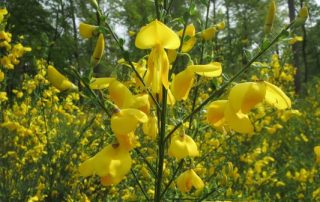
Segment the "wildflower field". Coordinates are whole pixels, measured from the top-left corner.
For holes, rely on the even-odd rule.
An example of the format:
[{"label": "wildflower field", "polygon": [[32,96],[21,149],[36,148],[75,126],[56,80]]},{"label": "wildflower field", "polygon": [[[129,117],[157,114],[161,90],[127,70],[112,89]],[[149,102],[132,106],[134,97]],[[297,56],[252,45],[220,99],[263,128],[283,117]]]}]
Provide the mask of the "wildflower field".
[{"label": "wildflower field", "polygon": [[266,0],[262,1],[206,0],[177,1],[173,0],[24,0],[3,0],[0,4],[0,201],[181,201],[320,201],[320,38],[320,3],[309,0]]}]

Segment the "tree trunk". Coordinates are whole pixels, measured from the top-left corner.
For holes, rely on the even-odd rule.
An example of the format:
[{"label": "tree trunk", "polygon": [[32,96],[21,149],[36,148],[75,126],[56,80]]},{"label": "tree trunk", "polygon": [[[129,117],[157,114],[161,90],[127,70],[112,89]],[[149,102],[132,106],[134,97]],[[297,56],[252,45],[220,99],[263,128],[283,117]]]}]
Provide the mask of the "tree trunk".
[{"label": "tree trunk", "polygon": [[[296,73],[294,78],[295,90],[296,93],[299,93],[301,88],[301,70],[299,67],[299,48],[297,43],[296,43],[292,45],[293,59],[293,64],[296,69]],[[295,4],[294,0],[288,0],[288,4],[289,14],[290,22],[294,21],[295,17]]]}]

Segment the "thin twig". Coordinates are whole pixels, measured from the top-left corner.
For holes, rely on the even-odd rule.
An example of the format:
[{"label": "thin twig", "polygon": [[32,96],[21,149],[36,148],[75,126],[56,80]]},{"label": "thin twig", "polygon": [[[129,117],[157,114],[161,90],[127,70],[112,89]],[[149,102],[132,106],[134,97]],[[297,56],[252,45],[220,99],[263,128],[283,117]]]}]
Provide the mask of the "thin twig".
[{"label": "thin twig", "polygon": [[134,169],[131,169],[131,173],[132,173],[140,189],[145,197],[148,202],[149,200],[149,199],[141,184],[138,179],[134,171],[132,170]]}]

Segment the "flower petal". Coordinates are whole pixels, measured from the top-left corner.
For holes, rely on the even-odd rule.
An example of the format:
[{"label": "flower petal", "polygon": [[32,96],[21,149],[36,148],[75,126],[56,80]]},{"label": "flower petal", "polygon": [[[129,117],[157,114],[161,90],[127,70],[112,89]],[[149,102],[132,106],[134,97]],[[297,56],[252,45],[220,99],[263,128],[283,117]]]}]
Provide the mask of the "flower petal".
[{"label": "flower petal", "polygon": [[221,63],[217,62],[211,62],[211,63],[204,65],[191,65],[187,67],[190,71],[194,72],[199,75],[209,77],[216,77],[220,76],[222,72],[222,68]]},{"label": "flower petal", "polygon": [[177,49],[180,45],[180,41],[178,35],[163,23],[157,20],[155,20],[143,27],[141,29],[137,35],[135,42],[136,47],[140,48],[141,49],[148,49],[152,48],[156,46],[160,46],[167,49]]},{"label": "flower petal", "polygon": [[265,81],[266,87],[265,101],[278,109],[284,109],[291,108],[291,101],[289,97],[278,87],[270,83]]},{"label": "flower petal", "polygon": [[231,129],[232,129],[237,132],[244,134],[249,134],[253,132],[254,130],[253,126],[248,116],[248,115],[245,114],[241,112],[236,113],[229,104],[226,107],[225,112],[225,116],[227,123]]},{"label": "flower petal", "polygon": [[262,102],[265,97],[266,92],[266,88],[264,83],[262,82],[244,82],[246,83],[242,83],[238,84],[231,89],[228,97],[230,104],[235,112],[242,111],[240,112],[246,113],[248,112],[255,106],[259,103]]},{"label": "flower petal", "polygon": [[182,100],[186,100],[193,85],[194,81],[194,73],[188,69],[186,69],[174,76],[172,83],[171,89],[172,93],[177,101]]},{"label": "flower petal", "polygon": [[96,90],[104,89],[109,87],[110,83],[114,81],[116,79],[114,78],[108,77],[105,77],[101,78],[93,78],[91,79],[90,88]]}]

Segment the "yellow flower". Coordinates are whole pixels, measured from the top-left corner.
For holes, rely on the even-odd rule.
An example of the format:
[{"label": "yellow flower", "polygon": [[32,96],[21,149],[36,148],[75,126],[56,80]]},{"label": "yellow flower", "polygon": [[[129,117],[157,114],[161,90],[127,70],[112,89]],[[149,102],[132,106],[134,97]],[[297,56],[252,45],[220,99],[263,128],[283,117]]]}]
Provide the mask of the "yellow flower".
[{"label": "yellow flower", "polygon": [[289,40],[288,43],[291,45],[295,44],[295,43],[303,41],[303,37],[301,36],[295,36]]},{"label": "yellow flower", "polygon": [[319,164],[320,164],[320,146],[315,146],[314,148],[314,152],[316,156],[316,163]]},{"label": "yellow flower", "polygon": [[163,49],[177,49],[180,45],[180,41],[178,35],[171,30],[171,29],[161,22],[156,20],[141,28],[139,32],[136,37],[135,44],[137,48],[144,49],[152,49],[150,55],[149,55],[147,64],[148,68],[146,76],[146,84],[151,86],[153,93],[160,93],[162,85],[168,90],[169,84],[168,78],[169,70],[169,60],[166,51]]},{"label": "yellow flower", "polygon": [[271,0],[269,4],[269,8],[267,16],[265,21],[264,30],[265,33],[270,33],[272,28],[274,19],[275,17],[276,5],[275,0]]},{"label": "yellow flower", "polygon": [[114,78],[104,77],[102,78],[93,78],[91,79],[90,88],[94,90],[98,90],[108,88],[111,82],[112,82],[116,79]]},{"label": "yellow flower", "polygon": [[129,89],[123,84],[120,82],[116,80],[113,80],[109,85],[109,94],[112,101],[121,109],[130,107],[133,101],[133,96]]},{"label": "yellow flower", "polygon": [[175,75],[172,82],[171,89],[172,93],[177,101],[182,100],[186,100],[193,85],[194,81],[194,73],[187,68],[176,75]]},{"label": "yellow flower", "polygon": [[305,4],[300,10],[297,17],[296,18],[294,24],[295,27],[300,26],[304,24],[308,18],[309,14],[308,12],[308,8]]},{"label": "yellow flower", "polygon": [[155,139],[157,137],[158,131],[158,121],[157,116],[156,116],[153,114],[149,116],[148,121],[149,122],[144,123],[143,126],[143,130],[144,134],[145,134],[153,139]]},{"label": "yellow flower", "polygon": [[91,38],[96,30],[98,29],[98,26],[96,26],[88,24],[81,22],[79,26],[79,32],[81,37],[86,38]]},{"label": "yellow flower", "polygon": [[[181,50],[181,52],[189,52],[194,46],[196,42],[195,32],[195,28],[193,24],[189,24],[186,28],[185,32],[185,36],[189,38],[187,40],[183,42]],[[182,37],[183,31],[183,29],[178,32],[179,37]]]},{"label": "yellow flower", "polygon": [[215,37],[215,35],[217,31],[216,27],[211,27],[201,32],[201,36],[203,40],[210,40]]},{"label": "yellow flower", "polygon": [[171,143],[169,147],[168,152],[169,156],[174,157],[176,157],[178,161],[179,160],[188,156],[192,157],[197,156],[199,156],[199,152],[196,144],[193,139],[189,136],[185,134],[181,134],[183,135],[176,135],[172,138]]},{"label": "yellow flower", "polygon": [[179,190],[180,191],[184,193],[187,192],[189,192],[191,189],[193,187],[198,190],[202,190],[204,187],[204,183],[199,176],[195,173],[193,169],[191,169],[182,173],[177,179],[177,186]]},{"label": "yellow flower", "polygon": [[234,111],[236,112],[240,111],[244,113],[248,113],[251,109],[264,100],[269,104],[279,109],[285,109],[291,107],[291,101],[280,88],[268,82],[264,81],[259,81],[257,82],[247,82],[239,84],[233,87],[230,91],[228,99]]},{"label": "yellow flower", "polygon": [[0,24],[2,22],[4,17],[8,12],[6,8],[2,8],[4,9],[0,9]]},{"label": "yellow flower", "polygon": [[97,65],[100,61],[103,55],[105,46],[105,42],[104,37],[102,33],[100,33],[92,56],[92,61],[93,65]]},{"label": "yellow flower", "polygon": [[187,67],[187,68],[176,75],[174,77],[172,82],[171,89],[172,93],[177,101],[182,100],[186,100],[193,85],[194,81],[194,75],[195,73],[202,76],[211,77],[216,77],[221,75],[222,71],[221,63],[215,62],[214,62],[204,65],[191,65]]},{"label": "yellow flower", "polygon": [[49,64],[47,73],[48,79],[48,80],[53,86],[62,91],[70,89],[76,89],[78,88],[63,75],[57,70],[52,66],[50,65]]},{"label": "yellow flower", "polygon": [[111,127],[112,131],[116,134],[123,135],[128,134],[136,129],[139,123],[145,123],[149,120],[148,119],[147,115],[143,112],[137,109],[127,108],[129,109],[119,109],[119,112],[114,113],[111,118]]},{"label": "yellow flower", "polygon": [[119,144],[125,149],[129,151],[138,146],[138,142],[137,137],[133,134],[135,133],[131,132],[129,133],[124,135],[116,134],[116,137]]},{"label": "yellow flower", "polygon": [[108,145],[94,156],[82,163],[79,167],[79,172],[81,176],[86,177],[92,175],[98,175],[101,179],[102,184],[106,186],[114,184],[114,185],[119,183],[129,171],[131,167],[132,161],[131,157],[128,151],[120,145]]},{"label": "yellow flower", "polygon": [[228,98],[233,110],[237,112],[240,111],[244,113],[248,113],[251,109],[259,103],[262,102],[265,97],[266,91],[266,85],[262,82],[244,82],[246,83],[242,83],[238,84],[231,89]]},{"label": "yellow flower", "polygon": [[0,82],[2,82],[4,80],[5,76],[5,75],[0,69]]}]

